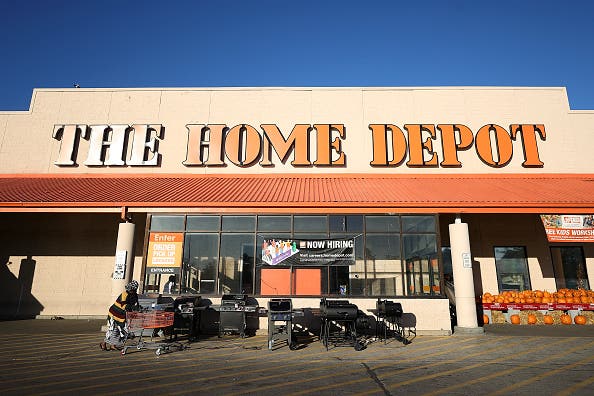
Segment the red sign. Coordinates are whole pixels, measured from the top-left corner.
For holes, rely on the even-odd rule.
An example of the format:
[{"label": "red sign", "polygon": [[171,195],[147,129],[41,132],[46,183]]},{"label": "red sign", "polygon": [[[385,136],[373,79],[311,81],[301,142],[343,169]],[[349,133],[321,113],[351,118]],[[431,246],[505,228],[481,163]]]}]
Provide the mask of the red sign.
[{"label": "red sign", "polygon": [[493,310],[502,311],[510,309],[521,310],[562,310],[564,311],[571,310],[594,311],[594,304],[579,304],[573,303],[555,304],[551,303],[539,304],[532,304],[510,303],[483,303],[482,305],[484,310]]},{"label": "red sign", "polygon": [[545,228],[547,236],[549,242],[594,242],[594,215],[541,215],[541,219]]}]

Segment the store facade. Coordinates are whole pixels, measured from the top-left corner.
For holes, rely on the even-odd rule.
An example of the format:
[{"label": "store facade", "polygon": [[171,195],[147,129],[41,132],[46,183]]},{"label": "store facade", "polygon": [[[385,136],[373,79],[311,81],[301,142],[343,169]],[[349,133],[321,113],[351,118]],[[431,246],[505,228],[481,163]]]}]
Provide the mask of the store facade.
[{"label": "store facade", "polygon": [[[465,327],[476,327],[475,296],[504,290],[590,288],[594,274],[594,257],[587,218],[594,211],[591,137],[594,130],[594,111],[570,111],[564,88],[223,88],[213,89],[35,89],[29,112],[0,112],[0,221],[3,316],[101,316],[128,279],[140,280],[144,292],[162,293],[169,277],[175,278],[174,294],[196,293],[216,303],[223,294],[245,293],[255,297],[262,307],[270,297],[291,296],[296,307],[316,307],[321,297],[346,298],[367,313],[379,298],[397,300],[414,316],[416,331],[431,334],[451,333],[447,286],[455,282],[457,305]],[[549,241],[543,219],[563,217],[582,222],[568,233],[581,232],[580,237]]]}]

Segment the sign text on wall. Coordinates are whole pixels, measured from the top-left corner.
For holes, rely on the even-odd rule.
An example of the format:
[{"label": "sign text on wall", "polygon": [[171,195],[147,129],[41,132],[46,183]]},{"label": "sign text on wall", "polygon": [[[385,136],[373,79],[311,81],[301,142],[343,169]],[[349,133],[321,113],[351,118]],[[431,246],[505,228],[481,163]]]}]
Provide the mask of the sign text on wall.
[{"label": "sign text on wall", "polygon": [[[546,140],[545,126],[541,124],[513,124],[507,129],[495,124],[487,124],[474,133],[470,128],[462,124],[406,124],[401,128],[393,124],[369,124],[372,142],[369,163],[373,167],[398,167],[404,164],[409,168],[432,167],[463,167],[457,153],[474,148],[477,156],[487,166],[497,168],[503,167],[510,163],[514,154],[514,145],[520,145],[523,153],[522,167],[544,167],[539,155],[538,142]],[[289,162],[294,167],[345,167],[347,154],[343,149],[347,129],[344,124],[296,124],[288,134],[283,134],[277,124],[262,124],[257,128],[248,124],[241,124],[231,127],[224,124],[187,124],[186,158],[182,164],[187,167],[219,167],[231,165],[244,168],[255,166],[270,167],[279,162]],[[58,157],[54,164],[58,166],[77,166],[79,146],[82,140],[88,141],[87,157],[81,164],[88,166],[158,166],[160,162],[159,144],[164,141],[162,124],[102,125],[71,124],[67,125],[54,125],[53,138],[61,142]]]}]

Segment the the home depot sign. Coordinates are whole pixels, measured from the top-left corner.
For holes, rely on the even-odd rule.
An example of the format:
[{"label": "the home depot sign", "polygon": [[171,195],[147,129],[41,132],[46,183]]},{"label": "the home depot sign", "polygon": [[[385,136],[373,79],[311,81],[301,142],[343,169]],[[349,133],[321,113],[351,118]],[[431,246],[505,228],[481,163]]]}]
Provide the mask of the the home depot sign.
[{"label": "the home depot sign", "polygon": [[[397,167],[404,164],[408,167],[463,167],[457,153],[474,147],[477,156],[487,166],[497,168],[506,166],[512,159],[515,145],[522,147],[523,167],[543,167],[544,163],[539,159],[538,144],[546,139],[545,127],[541,124],[512,124],[507,129],[495,124],[487,124],[474,132],[467,126],[460,124],[405,124],[402,128],[392,124],[369,124],[372,142],[372,150],[369,154],[369,165],[373,167]],[[217,167],[232,164],[239,167],[261,166],[266,167],[288,162],[295,167],[345,167],[347,154],[343,149],[343,142],[347,139],[345,124],[296,124],[289,133],[281,131],[276,124],[262,124],[257,128],[246,123],[230,127],[224,124],[187,124],[186,160],[182,164],[187,167]],[[157,166],[159,162],[159,144],[164,144],[163,134],[164,126],[160,124],[108,125],[96,125],[73,124],[54,126],[53,138],[61,142],[59,154],[55,164],[59,166],[76,166],[80,143],[84,140],[88,142],[88,155],[82,163],[87,166]]]}]

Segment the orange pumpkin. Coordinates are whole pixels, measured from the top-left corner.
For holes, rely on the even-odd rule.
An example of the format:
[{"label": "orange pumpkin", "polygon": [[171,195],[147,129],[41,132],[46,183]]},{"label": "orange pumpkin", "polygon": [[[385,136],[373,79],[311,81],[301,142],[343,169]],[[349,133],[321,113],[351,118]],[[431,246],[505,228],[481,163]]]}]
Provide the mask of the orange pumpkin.
[{"label": "orange pumpkin", "polygon": [[548,325],[552,325],[554,322],[554,318],[550,315],[544,315],[543,318],[544,323]]},{"label": "orange pumpkin", "polygon": [[572,320],[570,315],[566,314],[564,314],[560,317],[562,325],[563,324],[568,325],[572,324]]},{"label": "orange pumpkin", "polygon": [[483,317],[483,324],[489,324],[489,319],[488,315],[484,314]]},{"label": "orange pumpkin", "polygon": [[574,323],[580,325],[585,325],[587,321],[586,317],[582,315],[576,315],[574,318]]},{"label": "orange pumpkin", "polygon": [[537,318],[535,314],[529,314],[527,318],[528,325],[529,324],[536,324],[537,322]]},{"label": "orange pumpkin", "polygon": [[510,320],[512,324],[520,324],[520,316],[518,314],[514,314],[510,316]]}]

